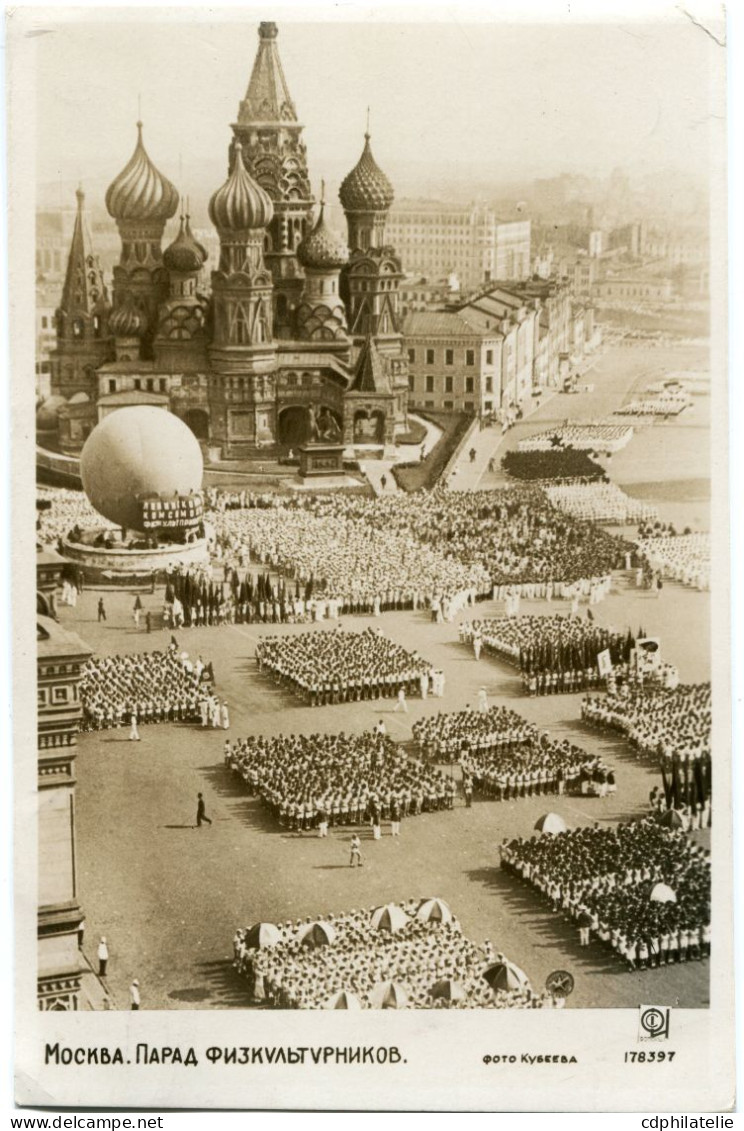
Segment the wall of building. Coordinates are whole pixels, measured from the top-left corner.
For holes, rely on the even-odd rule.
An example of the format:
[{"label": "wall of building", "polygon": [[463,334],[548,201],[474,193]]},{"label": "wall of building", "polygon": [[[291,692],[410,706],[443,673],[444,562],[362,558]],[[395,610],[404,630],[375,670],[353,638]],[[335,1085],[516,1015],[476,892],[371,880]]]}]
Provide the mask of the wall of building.
[{"label": "wall of building", "polygon": [[501,399],[501,340],[492,338],[481,338],[475,336],[459,338],[406,337],[409,362],[409,406],[440,411],[470,412],[474,414],[493,411],[499,407]]}]

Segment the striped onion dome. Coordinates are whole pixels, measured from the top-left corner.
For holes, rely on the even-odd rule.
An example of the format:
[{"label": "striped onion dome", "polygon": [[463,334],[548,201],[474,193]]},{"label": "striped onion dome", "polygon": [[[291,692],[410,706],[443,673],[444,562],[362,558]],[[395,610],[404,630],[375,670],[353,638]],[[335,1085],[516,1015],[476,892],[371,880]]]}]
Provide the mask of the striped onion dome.
[{"label": "striped onion dome", "polygon": [[135,306],[131,295],[127,294],[122,303],[111,314],[109,320],[109,327],[114,336],[118,338],[131,338],[144,336],[147,326],[147,320],[145,315]]},{"label": "striped onion dome", "polygon": [[234,161],[232,171],[224,185],[214,193],[209,204],[209,216],[218,230],[235,232],[252,229],[257,230],[266,228],[273,218],[274,209],[271,199],[262,187],[256,183],[246,170],[243,160],[241,143],[236,142],[234,148]]},{"label": "striped onion dome", "polygon": [[145,150],[142,138],[142,122],[137,122],[137,143],[131,159],[108,188],[105,199],[108,212],[116,221],[145,221],[168,220],[174,215],[178,207],[179,197],[176,188],[154,166]]},{"label": "striped onion dome", "polygon": [[297,248],[297,256],[300,263],[305,267],[318,270],[329,269],[339,269],[347,262],[349,253],[344,241],[325,225],[324,214],[325,203],[321,201],[320,211],[317,222],[312,230],[301,242]]},{"label": "striped onion dome", "polygon": [[392,184],[376,163],[371,151],[369,133],[365,133],[365,143],[363,152],[356,166],[344,179],[339,190],[339,198],[345,210],[364,212],[388,211],[394,199],[394,190]]}]

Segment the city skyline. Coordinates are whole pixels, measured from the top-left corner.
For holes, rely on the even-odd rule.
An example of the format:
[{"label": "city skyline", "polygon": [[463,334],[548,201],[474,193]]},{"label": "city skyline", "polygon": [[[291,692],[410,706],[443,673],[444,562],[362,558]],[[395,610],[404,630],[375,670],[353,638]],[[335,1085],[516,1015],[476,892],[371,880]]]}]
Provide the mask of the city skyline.
[{"label": "city skyline", "polygon": [[[307,143],[311,177],[316,197],[323,177],[333,214],[338,184],[361,152],[368,105],[374,153],[396,187],[396,196],[456,194],[458,184],[496,190],[565,172],[605,178],[613,168],[664,175],[674,191],[674,170],[680,171],[680,192],[709,167],[710,123],[708,64],[712,42],[682,16],[653,23],[542,25],[538,36],[528,24],[400,24],[360,23],[301,23],[283,17],[278,29],[284,69]],[[40,18],[36,40],[38,79],[36,136],[38,185],[84,183],[92,206],[133,150],[138,116],[144,121],[146,145],[159,166],[203,214],[207,198],[225,176],[225,145],[250,73],[260,12],[213,23],[168,19],[148,20],[132,10],[112,35],[114,11],[102,22]],[[599,83],[623,89],[623,100],[598,95]],[[450,25],[464,50],[453,52]],[[59,73],[75,80],[58,90]],[[308,53],[318,66],[307,67]]]}]

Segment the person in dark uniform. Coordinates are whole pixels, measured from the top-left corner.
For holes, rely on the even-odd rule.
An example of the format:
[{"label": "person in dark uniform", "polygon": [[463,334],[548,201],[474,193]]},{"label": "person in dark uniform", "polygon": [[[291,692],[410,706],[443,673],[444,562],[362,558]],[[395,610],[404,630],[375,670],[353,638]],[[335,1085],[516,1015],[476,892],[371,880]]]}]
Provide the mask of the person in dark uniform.
[{"label": "person in dark uniform", "polygon": [[98,600],[97,612],[97,616],[98,622],[105,621],[107,620],[104,602],[102,597]]},{"label": "person in dark uniform", "polygon": [[206,808],[202,793],[198,792],[197,813],[197,819],[196,817],[197,827],[201,827],[202,823],[207,822],[211,827],[212,821],[206,814]]}]

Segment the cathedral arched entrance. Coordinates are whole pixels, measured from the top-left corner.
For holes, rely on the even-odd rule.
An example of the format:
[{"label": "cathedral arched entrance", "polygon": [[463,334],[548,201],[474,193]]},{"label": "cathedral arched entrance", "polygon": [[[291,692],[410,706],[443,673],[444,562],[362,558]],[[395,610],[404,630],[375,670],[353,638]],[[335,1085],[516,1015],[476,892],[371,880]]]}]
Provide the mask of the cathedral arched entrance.
[{"label": "cathedral arched entrance", "polygon": [[205,441],[209,439],[209,417],[208,412],[202,409],[194,408],[187,411],[183,416],[184,421],[199,440]]},{"label": "cathedral arched entrance", "polygon": [[304,405],[294,405],[282,409],[279,414],[278,425],[278,440],[280,445],[287,448],[295,448],[307,441],[309,428],[308,411]]},{"label": "cathedral arched entrance", "polygon": [[356,412],[354,418],[354,443],[361,444],[384,444],[385,428],[385,414],[379,410],[368,411],[364,408]]}]

